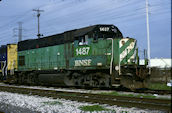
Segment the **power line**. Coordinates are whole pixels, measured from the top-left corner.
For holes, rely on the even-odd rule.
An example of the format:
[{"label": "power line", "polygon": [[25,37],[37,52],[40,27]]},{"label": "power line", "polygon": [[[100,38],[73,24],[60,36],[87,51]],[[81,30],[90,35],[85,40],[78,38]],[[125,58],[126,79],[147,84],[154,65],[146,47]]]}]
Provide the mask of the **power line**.
[{"label": "power line", "polygon": [[[108,9],[108,10],[103,10],[104,11],[98,12],[100,16],[102,15],[103,18],[106,13],[108,15],[110,13],[114,15],[114,11],[116,12],[117,10],[116,10],[116,7],[114,8],[115,10],[112,9]],[[123,7],[128,4],[126,4],[125,5],[123,4],[117,7],[117,9],[121,9]],[[48,22],[51,22],[52,20],[58,20],[55,18],[54,19],[51,19],[45,22],[43,22],[47,24]],[[77,19],[73,18],[74,19],[74,21]],[[49,28],[51,25],[48,25]],[[63,17],[63,18],[66,18],[66,17]],[[47,25],[46,25],[46,28],[47,28]],[[89,13],[87,12],[88,15]],[[138,8],[137,10],[139,10]],[[98,11],[100,11],[98,10]],[[100,14],[102,14],[100,15]],[[72,6],[71,7],[72,7]],[[121,8],[120,7],[121,7]],[[141,9],[142,9],[142,8]],[[86,10],[85,10],[86,11]],[[75,12],[76,13],[76,12]],[[102,13],[101,13],[102,12]],[[85,13],[84,13],[85,14]],[[89,16],[88,16],[89,17]],[[62,18],[62,17],[61,18]],[[53,23],[52,23],[53,24]],[[44,29],[44,28],[43,29]]]},{"label": "power line", "polygon": [[[88,16],[89,16],[94,13],[95,15],[96,16],[90,16],[93,17],[95,18],[91,18],[87,19],[84,23],[92,22],[95,22],[96,19],[93,19],[96,18],[95,17],[100,19],[100,21],[102,21],[108,19],[107,17],[109,16],[109,18],[114,17],[112,18],[116,20],[113,20],[115,23],[117,18],[119,20],[121,19],[128,20],[128,18],[132,18],[138,15],[138,14],[133,15],[133,16],[128,13],[125,14],[129,14],[127,15],[122,15],[125,13],[120,14],[118,13],[121,13],[116,11],[118,10],[119,11],[119,10],[124,8],[125,7],[132,5],[133,6],[138,5],[138,3],[132,1],[132,3],[127,1],[127,2],[122,3],[122,6],[121,4],[119,5],[115,5],[118,7],[113,7],[106,9],[106,8],[102,10],[98,10],[98,11],[95,9],[101,8],[97,6],[94,7],[95,10],[93,11],[93,13],[88,12],[86,9],[82,9],[82,11],[84,11],[84,16],[86,14]],[[69,27],[70,25],[70,27],[74,25],[77,26],[75,25],[79,26],[83,25],[82,22],[78,21],[79,20],[81,20],[77,17],[76,19],[75,17],[71,20],[68,21],[72,21],[73,23],[72,24],[68,24]],[[52,23],[53,22],[49,20],[58,20],[59,15],[58,17],[57,17],[53,19],[49,19],[45,22],[43,23],[46,23],[46,27],[42,29],[47,29],[48,32],[49,30],[48,28],[49,26],[50,28],[49,23],[47,28],[47,25],[48,20],[50,22],[50,24],[54,24],[55,23]],[[68,7],[72,8],[74,6],[69,4],[71,3],[69,2],[67,2],[67,4],[71,6]],[[51,15],[53,14],[51,13],[56,13],[58,12],[54,11],[50,13],[47,14]],[[66,1],[65,3],[63,2],[64,3],[60,2],[62,3],[62,6],[63,8],[66,3]],[[60,18],[62,19],[63,17],[67,18],[68,17],[64,15],[64,16]],[[70,15],[74,14],[77,14],[77,12],[74,12]],[[59,10],[59,7],[58,6],[55,10],[54,8],[55,11],[58,8]],[[55,28],[53,31],[55,31],[55,30],[56,28],[57,27],[53,27]],[[79,14],[82,14],[83,12],[80,11],[81,13]],[[107,5],[108,5],[108,3],[104,3]],[[73,21],[77,22],[75,24]],[[96,12],[95,14],[94,11],[96,11]],[[128,9],[127,12],[129,12]],[[140,1],[139,4],[140,6]],[[74,20],[76,20],[77,18],[77,21]],[[115,3],[114,1],[113,3]],[[59,5],[58,3],[57,5]],[[81,6],[80,8],[82,8]],[[68,10],[70,10],[69,8]],[[49,17],[48,15],[47,17]],[[9,24],[11,24],[10,22]],[[93,23],[89,23],[91,24]],[[43,25],[45,26],[45,24]],[[103,6],[104,8],[104,5]],[[54,14],[53,15],[55,16]]]},{"label": "power line", "polygon": [[[122,7],[126,7],[126,5],[128,4],[129,5],[133,5],[132,4],[130,4],[134,2],[130,2],[129,4],[127,2],[127,4],[118,5],[119,6],[115,7],[115,12],[117,8],[118,9],[121,9]],[[114,11],[113,9],[108,9],[112,11],[113,10]],[[106,13],[109,12],[107,9]],[[48,6],[46,5],[42,7]],[[48,13],[51,14],[53,13]],[[31,20],[30,18],[29,20]],[[10,25],[9,23],[8,25]],[[61,3],[62,3],[62,2],[61,1]],[[67,3],[68,3],[68,2],[67,1]],[[136,3],[134,3],[134,4],[135,4]],[[54,12],[55,12],[55,11],[54,10]],[[101,13],[101,12],[100,11],[100,13]],[[49,21],[49,20],[48,19],[48,21]]]}]

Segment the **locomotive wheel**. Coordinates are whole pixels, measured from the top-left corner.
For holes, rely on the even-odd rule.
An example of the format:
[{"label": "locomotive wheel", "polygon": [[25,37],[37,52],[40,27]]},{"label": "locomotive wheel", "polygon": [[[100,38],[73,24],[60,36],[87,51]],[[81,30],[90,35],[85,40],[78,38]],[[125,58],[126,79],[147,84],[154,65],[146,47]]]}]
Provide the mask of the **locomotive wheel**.
[{"label": "locomotive wheel", "polygon": [[82,74],[77,73],[73,73],[74,80],[75,84],[75,86],[83,86],[84,76],[80,75]]},{"label": "locomotive wheel", "polygon": [[68,74],[70,75],[65,75],[64,78],[64,82],[66,86],[75,86],[75,82],[73,74]]},{"label": "locomotive wheel", "polygon": [[35,80],[34,73],[32,72],[28,74],[28,84],[30,85],[34,85],[35,83],[35,82],[34,78]]},{"label": "locomotive wheel", "polygon": [[75,73],[69,74],[71,75],[66,75],[64,79],[65,85],[70,86],[79,86],[83,87],[81,86],[90,87],[109,87],[110,85],[109,86],[110,79],[109,75],[104,73],[99,72],[95,73],[82,73],[82,74],[74,72]]},{"label": "locomotive wheel", "polygon": [[144,82],[135,80],[133,76],[127,75],[123,76],[121,78],[121,85],[122,85],[127,88],[133,90],[141,88],[145,88]]},{"label": "locomotive wheel", "polygon": [[23,80],[22,79],[23,73],[19,73],[17,77],[17,82],[18,84],[22,84]]},{"label": "locomotive wheel", "polygon": [[84,85],[85,83],[85,85],[89,85],[91,87],[109,87],[110,85],[109,84],[110,80],[109,79],[109,75],[108,74],[97,72],[99,73],[90,73],[89,75],[85,75]]}]

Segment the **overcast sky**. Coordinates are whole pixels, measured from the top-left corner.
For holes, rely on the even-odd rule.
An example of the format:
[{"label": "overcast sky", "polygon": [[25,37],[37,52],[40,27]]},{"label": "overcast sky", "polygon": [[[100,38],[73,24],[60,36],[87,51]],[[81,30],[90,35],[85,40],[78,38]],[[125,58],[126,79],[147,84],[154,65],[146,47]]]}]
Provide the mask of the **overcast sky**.
[{"label": "overcast sky", "polygon": [[[146,27],[146,17],[145,0],[2,0],[0,3],[0,46],[9,43],[16,43],[18,40],[18,31],[16,30],[18,27],[18,22],[22,22],[23,30],[23,40],[37,38],[37,21],[36,12],[31,10],[40,8],[38,9],[44,10],[44,12],[41,12],[40,21],[40,30],[42,35],[47,36],[63,32],[67,30],[70,30],[97,24],[113,24],[118,27],[123,34],[124,37],[131,37],[137,39],[140,52],[147,48]],[[171,58],[171,0],[149,0],[149,14],[150,28],[151,54],[151,58]]]}]

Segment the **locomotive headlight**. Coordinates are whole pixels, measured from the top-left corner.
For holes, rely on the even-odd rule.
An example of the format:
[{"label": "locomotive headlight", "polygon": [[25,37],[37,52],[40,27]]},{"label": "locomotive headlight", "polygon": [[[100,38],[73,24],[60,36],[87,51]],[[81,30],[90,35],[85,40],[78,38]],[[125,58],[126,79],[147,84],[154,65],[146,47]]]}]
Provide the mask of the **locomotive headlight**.
[{"label": "locomotive headlight", "polygon": [[119,66],[115,66],[115,70],[118,71],[119,70]]}]

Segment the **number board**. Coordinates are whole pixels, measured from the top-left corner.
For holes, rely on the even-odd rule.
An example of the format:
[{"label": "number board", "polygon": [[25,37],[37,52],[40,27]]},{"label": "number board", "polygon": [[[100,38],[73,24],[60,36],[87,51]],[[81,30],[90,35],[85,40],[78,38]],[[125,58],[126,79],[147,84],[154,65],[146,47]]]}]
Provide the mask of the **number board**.
[{"label": "number board", "polygon": [[80,46],[76,48],[75,49],[75,56],[89,56],[91,52],[91,47],[87,46]]}]

